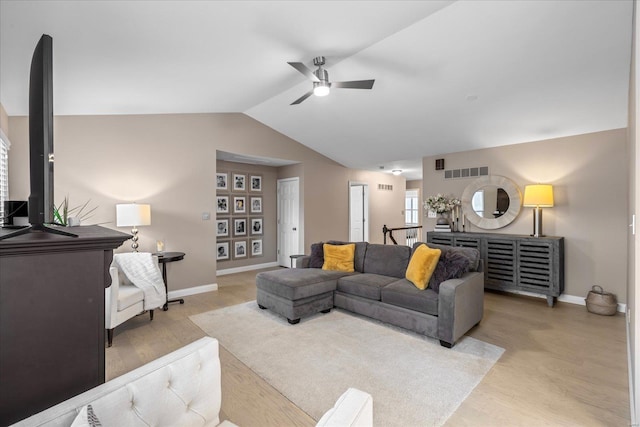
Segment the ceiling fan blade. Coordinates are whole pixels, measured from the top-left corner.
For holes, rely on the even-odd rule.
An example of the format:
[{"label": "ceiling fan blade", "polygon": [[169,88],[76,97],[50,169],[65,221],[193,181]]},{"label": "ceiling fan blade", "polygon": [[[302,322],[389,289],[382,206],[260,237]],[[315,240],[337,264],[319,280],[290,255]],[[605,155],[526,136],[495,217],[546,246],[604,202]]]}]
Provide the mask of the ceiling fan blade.
[{"label": "ceiling fan blade", "polygon": [[331,88],[342,88],[365,89],[372,89],[375,80],[370,80],[351,81],[341,82],[331,82]]},{"label": "ceiling fan blade", "polygon": [[313,89],[312,89],[296,100],[289,105],[295,105],[299,104],[305,100],[310,96],[313,94]]},{"label": "ceiling fan blade", "polygon": [[307,67],[303,64],[299,62],[286,62],[301,73],[309,78],[313,81],[318,82],[320,81],[316,75]]}]

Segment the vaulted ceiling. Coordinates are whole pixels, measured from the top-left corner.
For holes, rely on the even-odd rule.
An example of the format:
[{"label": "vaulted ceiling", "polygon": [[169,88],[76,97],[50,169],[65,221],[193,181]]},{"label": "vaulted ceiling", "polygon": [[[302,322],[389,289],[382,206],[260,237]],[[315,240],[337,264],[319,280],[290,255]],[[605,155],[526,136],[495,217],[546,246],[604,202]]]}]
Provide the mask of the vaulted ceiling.
[{"label": "vaulted ceiling", "polygon": [[[28,114],[28,70],[34,46],[43,32],[54,37],[54,110],[56,115],[242,112],[348,167],[373,170],[403,169],[407,179],[421,176],[421,157],[626,127],[631,49],[632,1],[86,1],[0,1],[0,100],[9,115]],[[326,58],[331,81],[375,79],[373,90],[333,89],[328,97],[311,97],[298,106],[289,104],[309,90],[313,84],[286,62],[302,62],[313,69],[312,58],[322,55]]]}]

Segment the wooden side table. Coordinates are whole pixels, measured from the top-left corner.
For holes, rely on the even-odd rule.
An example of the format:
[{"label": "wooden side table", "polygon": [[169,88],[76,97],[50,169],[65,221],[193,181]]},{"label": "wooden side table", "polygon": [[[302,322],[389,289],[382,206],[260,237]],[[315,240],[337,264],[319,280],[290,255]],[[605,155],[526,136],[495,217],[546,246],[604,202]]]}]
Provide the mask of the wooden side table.
[{"label": "wooden side table", "polygon": [[157,253],[153,253],[153,255],[158,257],[158,261],[162,266],[162,274],[165,286],[166,294],[166,301],[163,307],[163,311],[167,311],[169,303],[179,302],[180,304],[184,304],[184,299],[178,299],[168,300],[168,285],[166,268],[166,264],[184,259],[186,253],[180,252],[159,252]]}]

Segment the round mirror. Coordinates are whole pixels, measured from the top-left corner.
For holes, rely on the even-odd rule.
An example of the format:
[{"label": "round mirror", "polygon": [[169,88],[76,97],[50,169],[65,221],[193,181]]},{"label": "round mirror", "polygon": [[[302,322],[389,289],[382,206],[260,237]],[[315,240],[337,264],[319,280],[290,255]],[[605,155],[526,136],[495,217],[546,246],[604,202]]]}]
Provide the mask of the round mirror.
[{"label": "round mirror", "polygon": [[520,210],[522,198],[521,193],[517,185],[512,181],[507,178],[500,176],[493,175],[479,178],[472,182],[464,191],[461,200],[463,213],[468,221],[480,228],[487,229],[495,229],[504,227],[513,221],[517,216]]}]

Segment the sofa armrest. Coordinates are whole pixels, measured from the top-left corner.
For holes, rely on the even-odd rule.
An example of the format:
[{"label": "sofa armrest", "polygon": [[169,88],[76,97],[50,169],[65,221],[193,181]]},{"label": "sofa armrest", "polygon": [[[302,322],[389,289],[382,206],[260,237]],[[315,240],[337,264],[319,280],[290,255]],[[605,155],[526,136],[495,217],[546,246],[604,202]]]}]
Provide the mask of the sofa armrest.
[{"label": "sofa armrest", "polygon": [[298,268],[309,268],[310,256],[311,255],[304,255],[304,256],[297,258],[295,264],[297,269]]},{"label": "sofa armrest", "polygon": [[452,279],[442,282],[439,289],[438,316],[438,337],[443,345],[447,344],[452,345],[462,336],[482,319],[484,307],[484,272],[470,272],[457,279]]},{"label": "sofa armrest", "polygon": [[370,394],[354,388],[349,388],[337,401],[333,408],[326,412],[317,424],[316,427],[366,427],[373,426],[373,406],[372,397]]}]

